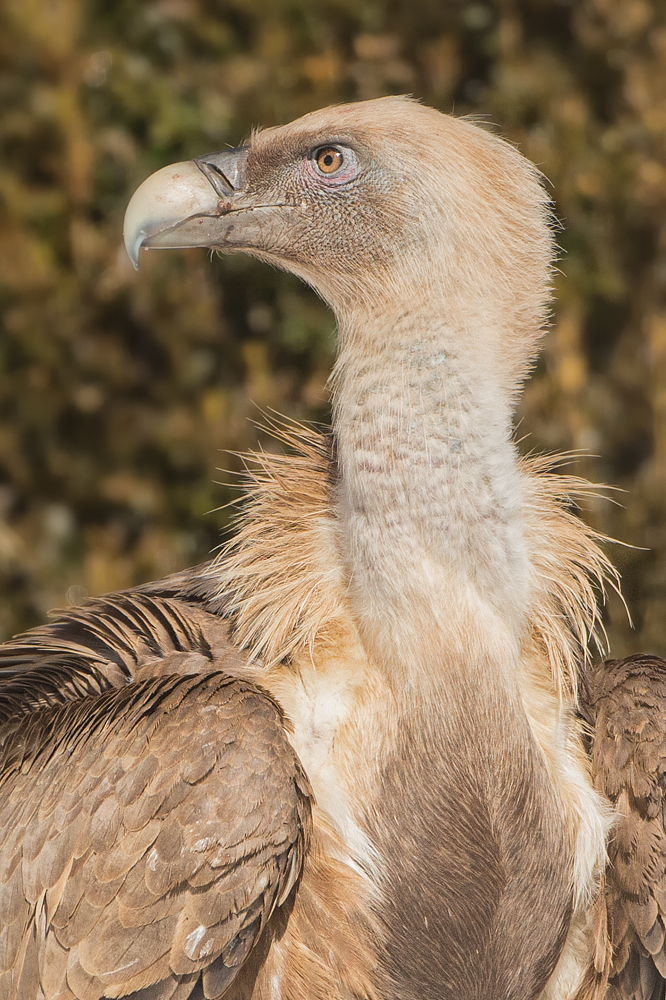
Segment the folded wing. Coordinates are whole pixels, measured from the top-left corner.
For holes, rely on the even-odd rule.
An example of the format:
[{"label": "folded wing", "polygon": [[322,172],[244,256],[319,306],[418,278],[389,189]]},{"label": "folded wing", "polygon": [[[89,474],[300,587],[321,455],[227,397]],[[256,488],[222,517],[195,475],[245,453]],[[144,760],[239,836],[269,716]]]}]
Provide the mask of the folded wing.
[{"label": "folded wing", "polygon": [[0,918],[0,995],[25,1000],[135,996],[141,1000],[185,1000],[193,990],[207,998],[222,997],[243,965],[275,910],[288,900],[298,880],[308,844],[311,806],[309,784],[285,735],[285,721],[278,705],[260,687],[215,668],[237,653],[226,643],[224,622],[195,602],[168,595],[131,592],[102,599],[4,648],[5,679],[0,688]]},{"label": "folded wing", "polygon": [[586,680],[582,709],[594,730],[591,750],[594,779],[598,790],[615,805],[620,816],[609,837],[606,885],[608,931],[613,950],[608,997],[614,1000],[663,1000],[666,980],[666,660],[651,655],[636,655],[623,660],[612,660],[592,667]]}]

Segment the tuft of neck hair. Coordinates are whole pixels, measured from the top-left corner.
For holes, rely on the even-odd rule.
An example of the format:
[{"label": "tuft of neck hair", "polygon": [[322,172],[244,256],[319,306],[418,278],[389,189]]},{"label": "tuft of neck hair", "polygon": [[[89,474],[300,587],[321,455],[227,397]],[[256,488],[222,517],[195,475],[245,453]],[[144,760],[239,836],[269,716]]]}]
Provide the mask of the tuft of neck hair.
[{"label": "tuft of neck hair", "polygon": [[[250,660],[267,670],[305,650],[311,655],[317,645],[331,642],[349,615],[349,595],[341,558],[341,526],[336,505],[339,476],[331,432],[268,415],[260,425],[285,451],[250,451],[241,455],[244,461],[243,495],[233,535],[205,571],[232,622],[233,643],[248,653]],[[562,698],[576,698],[580,664],[594,648],[603,653],[605,641],[598,600],[608,586],[619,591],[619,574],[600,546],[609,540],[575,514],[579,500],[605,496],[602,489],[579,477],[557,473],[562,456],[533,456],[517,460],[523,487],[526,544],[531,564],[532,606],[528,626],[529,640],[542,651],[549,665],[552,682]]]}]

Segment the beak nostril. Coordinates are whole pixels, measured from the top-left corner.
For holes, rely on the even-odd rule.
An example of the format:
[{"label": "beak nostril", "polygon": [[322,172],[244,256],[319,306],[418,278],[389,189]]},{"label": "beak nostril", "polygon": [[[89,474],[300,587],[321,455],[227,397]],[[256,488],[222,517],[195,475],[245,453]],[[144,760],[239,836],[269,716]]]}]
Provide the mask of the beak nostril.
[{"label": "beak nostril", "polygon": [[230,181],[223,172],[220,167],[212,163],[210,166],[212,170],[219,174],[229,186],[233,188],[233,186]]},{"label": "beak nostril", "polygon": [[206,154],[194,160],[197,166],[201,170],[220,198],[225,198],[243,188],[245,181],[245,170],[248,151],[248,147],[239,147],[220,152]]},{"label": "beak nostril", "polygon": [[198,158],[193,161],[209,181],[218,195],[224,197],[235,192],[235,188],[229,179],[217,165]]}]

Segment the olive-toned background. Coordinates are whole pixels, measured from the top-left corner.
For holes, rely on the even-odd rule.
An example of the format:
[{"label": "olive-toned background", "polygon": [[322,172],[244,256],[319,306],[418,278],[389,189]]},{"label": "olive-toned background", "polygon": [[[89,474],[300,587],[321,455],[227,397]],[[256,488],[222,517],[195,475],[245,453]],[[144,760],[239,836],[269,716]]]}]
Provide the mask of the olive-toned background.
[{"label": "olive-toned background", "polygon": [[617,599],[607,605],[608,630],[617,654],[640,648],[666,652],[666,4],[661,0],[524,0],[468,3],[456,0],[5,0],[0,15],[0,311],[0,638],[42,620],[49,608],[155,577],[200,560],[219,542],[229,511],[213,512],[235,495],[216,467],[239,468],[232,451],[255,443],[257,407],[278,409],[300,418],[327,419],[326,380],[334,351],[333,320],[316,297],[292,278],[242,258],[210,259],[205,251],[143,254],[140,274],[134,274],[121,246],[122,217],[129,194],[148,173],[166,163],[239,143],[254,124],[278,124],[331,102],[410,92],[446,112],[473,113],[498,126],[550,179],[563,228],[557,308],[542,360],[526,392],[519,432],[524,450],[579,449],[598,458],[577,457],[570,468],[596,481],[618,484],[624,491],[583,511],[596,527],[644,550],[612,546],[637,630],[632,633]]}]

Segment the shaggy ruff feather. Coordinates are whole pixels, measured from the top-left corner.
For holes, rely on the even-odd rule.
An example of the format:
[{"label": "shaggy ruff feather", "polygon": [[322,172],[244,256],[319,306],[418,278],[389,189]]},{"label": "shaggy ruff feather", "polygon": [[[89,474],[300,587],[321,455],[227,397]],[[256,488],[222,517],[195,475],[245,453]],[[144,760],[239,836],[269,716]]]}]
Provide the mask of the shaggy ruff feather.
[{"label": "shaggy ruff feather", "polygon": [[[258,451],[243,453],[245,494],[234,536],[222,549],[207,571],[232,622],[232,641],[266,668],[325,641],[349,615],[339,548],[334,499],[336,472],[331,435],[292,421],[270,418],[261,427],[290,452],[286,454]],[[600,496],[603,492],[581,478],[553,471],[562,462],[558,455],[522,458],[525,528],[532,568],[531,638],[547,655],[554,685],[560,693],[576,699],[578,674],[592,644],[603,653],[606,642],[598,603],[608,585],[619,592],[619,574],[599,545],[609,539],[589,526],[572,511],[581,497]]]}]

